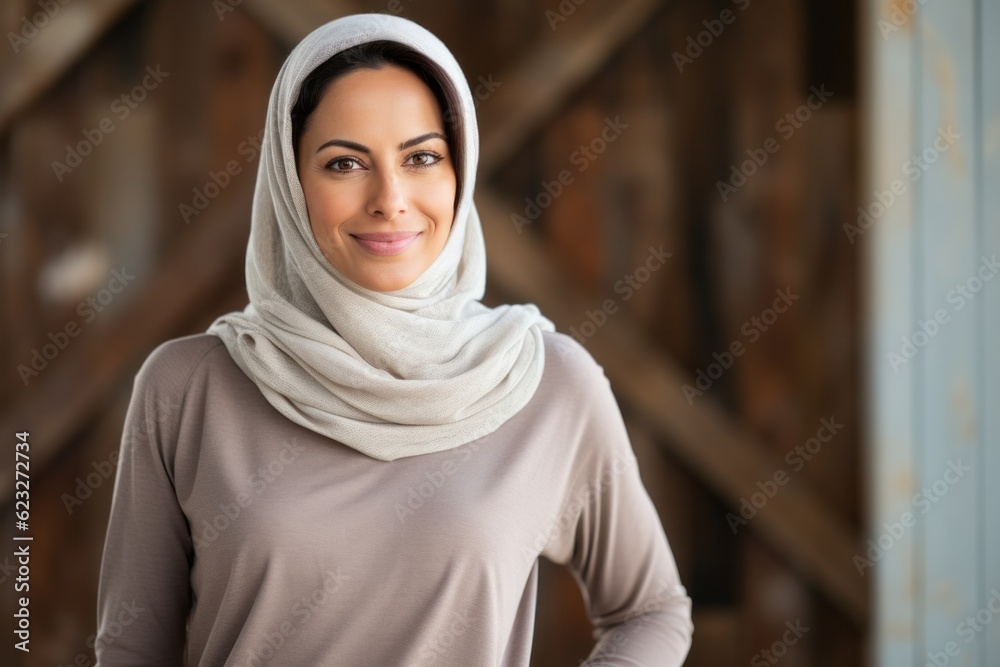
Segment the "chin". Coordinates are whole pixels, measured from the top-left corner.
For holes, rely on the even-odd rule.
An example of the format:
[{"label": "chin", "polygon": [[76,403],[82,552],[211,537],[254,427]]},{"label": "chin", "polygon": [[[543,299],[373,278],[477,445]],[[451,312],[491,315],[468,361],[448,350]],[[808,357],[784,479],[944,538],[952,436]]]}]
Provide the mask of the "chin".
[{"label": "chin", "polygon": [[357,283],[371,290],[381,292],[390,292],[403,289],[413,283],[419,274],[415,274],[411,271],[395,272],[387,274],[367,275],[363,282]]}]

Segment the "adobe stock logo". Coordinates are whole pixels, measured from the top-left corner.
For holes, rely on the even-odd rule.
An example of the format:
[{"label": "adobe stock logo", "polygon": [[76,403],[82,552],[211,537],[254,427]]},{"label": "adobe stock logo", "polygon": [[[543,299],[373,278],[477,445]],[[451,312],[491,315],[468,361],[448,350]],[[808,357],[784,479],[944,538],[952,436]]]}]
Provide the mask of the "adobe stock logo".
[{"label": "adobe stock logo", "polygon": [[70,0],[40,0],[35,4],[42,9],[33,14],[30,19],[26,16],[21,18],[22,27],[18,33],[9,32],[7,36],[14,53],[18,54],[21,48],[28,44],[59,12],[62,6],[69,4]]},{"label": "adobe stock logo", "polygon": [[[914,512],[907,510],[902,513],[897,521],[883,523],[883,532],[874,539],[868,539],[868,549],[865,556],[858,554],[852,558],[859,575],[864,576],[865,570],[872,567],[897,543],[902,540],[908,530],[916,525],[917,518]],[[949,467],[939,479],[924,487],[911,497],[910,504],[922,514],[928,513],[967,473],[973,471],[970,466],[963,465],[961,458],[947,461]]]},{"label": "adobe stock logo", "polygon": [[[30,351],[28,364],[19,364],[16,369],[24,385],[28,386],[31,380],[39,376],[61,352],[68,346],[72,339],[82,333],[83,327],[75,320],[70,320],[61,328],[54,332],[50,331],[47,336],[50,341]],[[123,266],[120,271],[116,269],[111,272],[111,277],[105,286],[94,295],[80,302],[75,311],[82,319],[83,325],[90,324],[110,304],[117,294],[121,293],[135,277]]]},{"label": "adobe stock logo", "polygon": [[[50,164],[59,183],[63,182],[64,178],[82,164],[85,158],[93,153],[103,142],[106,136],[118,129],[111,115],[105,115],[94,128],[86,128],[81,131],[82,139],[75,144],[66,144],[64,162],[54,161]],[[169,76],[170,72],[161,70],[161,64],[154,67],[150,66],[145,67],[146,74],[141,81],[129,91],[116,98],[109,106],[109,112],[118,118],[121,123],[127,120],[134,110]]]},{"label": "adobe stock logo", "polygon": [[[729,369],[734,365],[736,359],[740,357],[746,352],[747,346],[739,340],[734,340],[723,353],[713,352],[714,361],[705,368],[697,370],[694,386],[686,383],[680,387],[689,406],[693,405],[694,398],[702,395]],[[801,296],[793,293],[790,288],[774,290],[776,295],[771,307],[763,310],[759,316],[754,316],[744,322],[740,328],[740,333],[748,339],[748,344],[754,344],[777,320],[779,315],[786,312]]]},{"label": "adobe stock logo", "polygon": [[[738,532],[738,528],[749,523],[768,502],[778,494],[779,488],[788,484],[792,477],[782,468],[778,468],[770,478],[756,483],[758,490],[748,497],[740,497],[739,515],[729,512],[726,516],[727,522],[734,535]],[[820,420],[820,426],[814,435],[787,453],[784,460],[791,468],[794,473],[800,472],[806,464],[819,454],[825,444],[829,443],[845,425],[836,422],[832,415],[829,419],[824,418]]]},{"label": "adobe stock logo", "polygon": [[[693,36],[689,35],[686,41],[686,47],[684,53],[677,51],[672,52],[672,58],[679,73],[683,73],[684,67],[691,64],[704,53],[704,51],[712,46],[717,38],[721,36],[726,26],[735,22],[737,15],[732,9],[726,8],[719,13],[718,18],[710,20],[703,20],[702,24],[706,28]],[[749,8],[750,0],[732,0],[738,7],[741,12]]]}]

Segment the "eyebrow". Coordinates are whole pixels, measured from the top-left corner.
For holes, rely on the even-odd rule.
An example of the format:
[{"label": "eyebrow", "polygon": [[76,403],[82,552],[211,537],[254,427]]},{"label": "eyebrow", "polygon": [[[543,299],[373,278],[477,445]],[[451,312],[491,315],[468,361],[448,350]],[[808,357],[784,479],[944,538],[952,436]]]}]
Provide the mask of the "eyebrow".
[{"label": "eyebrow", "polygon": [[[353,150],[366,153],[370,155],[372,151],[367,147],[358,143],[346,140],[338,139],[333,139],[321,145],[316,152],[317,153],[330,146],[340,146]],[[400,143],[397,150],[402,151],[425,142],[431,139],[436,138],[447,141],[446,137],[442,134],[438,132],[429,132]]]}]

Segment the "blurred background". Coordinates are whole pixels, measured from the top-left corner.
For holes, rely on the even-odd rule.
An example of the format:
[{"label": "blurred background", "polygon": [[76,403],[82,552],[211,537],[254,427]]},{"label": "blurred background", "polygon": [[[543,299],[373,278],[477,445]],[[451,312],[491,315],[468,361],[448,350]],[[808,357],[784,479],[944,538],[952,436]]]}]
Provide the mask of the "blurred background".
[{"label": "blurred background", "polygon": [[[482,146],[477,195],[489,252],[488,304],[531,302],[587,347],[612,380],[640,465],[694,604],[695,636],[687,665],[1000,666],[1000,351],[1000,264],[1000,0],[487,0],[479,3],[419,0],[5,0],[0,12],[0,315],[0,441],[10,444],[0,466],[4,546],[0,554],[4,637],[0,660],[5,665],[92,665],[98,574],[125,411],[136,370],[152,349],[167,339],[203,331],[217,315],[246,305],[243,266],[264,114],[273,79],[290,49],[314,27],[345,14],[372,10],[412,18],[438,35],[455,53],[477,98]],[[569,573],[544,561],[532,665],[575,667],[594,645],[580,591]],[[27,430],[31,444],[31,653],[13,649],[15,583],[14,442]]]}]

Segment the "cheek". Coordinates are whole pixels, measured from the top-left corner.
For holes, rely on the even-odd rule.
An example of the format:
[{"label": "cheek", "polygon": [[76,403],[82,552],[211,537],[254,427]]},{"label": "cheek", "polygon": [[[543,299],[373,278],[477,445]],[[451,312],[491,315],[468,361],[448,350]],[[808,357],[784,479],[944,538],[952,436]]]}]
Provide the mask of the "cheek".
[{"label": "cheek", "polygon": [[450,228],[454,216],[456,187],[453,179],[441,179],[431,183],[425,184],[420,191],[422,207],[426,214],[433,218],[438,225]]},{"label": "cheek", "polygon": [[310,224],[317,242],[321,244],[332,245],[340,245],[338,230],[341,224],[352,216],[352,198],[348,189],[331,187],[330,184],[304,184],[303,191],[305,195]]}]

